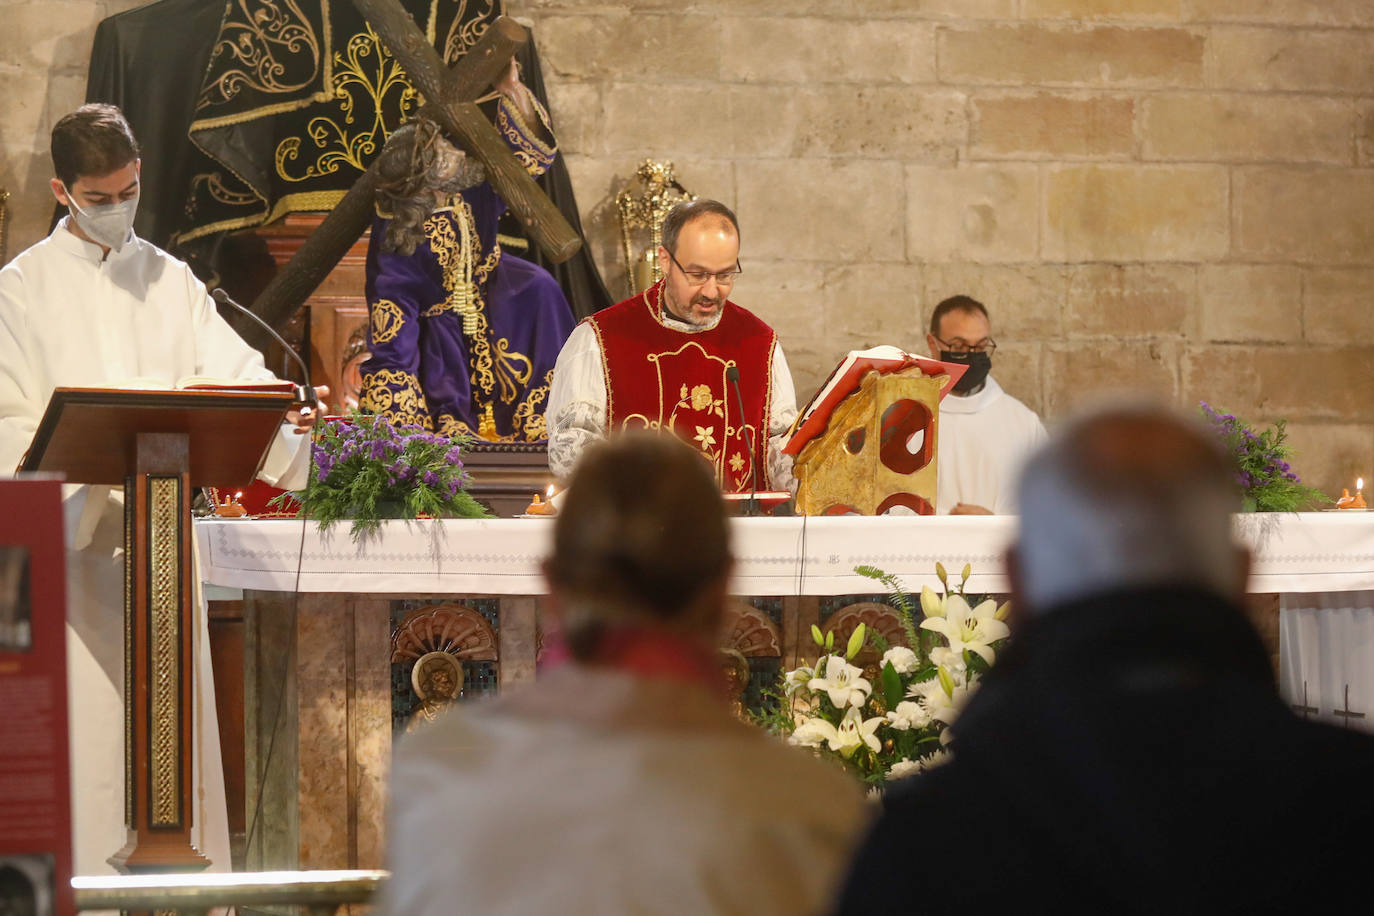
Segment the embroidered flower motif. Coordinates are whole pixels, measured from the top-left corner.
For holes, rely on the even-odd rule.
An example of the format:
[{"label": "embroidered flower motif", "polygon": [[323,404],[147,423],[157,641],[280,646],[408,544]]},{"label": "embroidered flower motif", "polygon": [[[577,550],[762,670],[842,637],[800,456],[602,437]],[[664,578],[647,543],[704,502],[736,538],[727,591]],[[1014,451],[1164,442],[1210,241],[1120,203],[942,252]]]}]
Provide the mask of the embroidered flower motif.
[{"label": "embroidered flower motif", "polygon": [[731,469],[737,474],[741,472],[744,466],[745,461],[741,454],[737,453],[732,456],[729,462]]},{"label": "embroidered flower motif", "polygon": [[680,399],[684,401],[688,399],[689,395],[689,391],[687,385],[683,384],[680,390]]},{"label": "embroidered flower motif", "polygon": [[691,394],[691,405],[693,409],[699,411],[709,409],[713,403],[713,399],[711,391],[708,385],[702,384],[692,387]]},{"label": "embroidered flower motif", "polygon": [[712,447],[715,443],[714,431],[710,427],[696,426],[696,436],[694,437],[700,448],[704,450]]}]

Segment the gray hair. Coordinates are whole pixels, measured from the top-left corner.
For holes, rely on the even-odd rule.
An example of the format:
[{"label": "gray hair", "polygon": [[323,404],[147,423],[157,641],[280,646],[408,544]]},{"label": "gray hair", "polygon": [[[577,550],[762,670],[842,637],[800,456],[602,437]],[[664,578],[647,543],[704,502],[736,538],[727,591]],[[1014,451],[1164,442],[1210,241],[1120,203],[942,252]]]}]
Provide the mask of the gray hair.
[{"label": "gray hair", "polygon": [[1020,528],[1016,548],[1020,598],[1032,613],[1126,587],[1193,586],[1233,599],[1240,591],[1247,558],[1232,537],[1231,515],[1240,505],[1233,464],[1208,429],[1170,409],[1144,402],[1118,402],[1087,413],[1065,425],[1044,449],[1027,461],[1019,484]]},{"label": "gray hair", "polygon": [[681,230],[690,223],[698,219],[710,217],[716,219],[723,225],[729,224],[738,240],[740,233],[738,221],[732,209],[719,201],[701,198],[678,203],[666,215],[662,226],[661,243],[669,252],[675,254]]}]

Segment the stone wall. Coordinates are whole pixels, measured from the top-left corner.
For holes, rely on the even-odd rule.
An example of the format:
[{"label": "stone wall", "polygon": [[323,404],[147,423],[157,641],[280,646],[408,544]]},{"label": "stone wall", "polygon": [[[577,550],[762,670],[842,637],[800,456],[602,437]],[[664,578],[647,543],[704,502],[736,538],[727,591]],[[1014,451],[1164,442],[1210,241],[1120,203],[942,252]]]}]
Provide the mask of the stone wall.
[{"label": "stone wall", "polygon": [[[1009,390],[1053,421],[1087,396],[1109,389],[1145,388],[1184,406],[1203,398],[1259,421],[1288,416],[1301,472],[1328,491],[1374,475],[1374,319],[1374,4],[1362,0],[805,0],[508,0],[508,12],[534,22],[556,119],[594,251],[615,292],[624,288],[613,199],[645,157],[673,160],[689,189],[736,205],[744,226],[743,276],[734,295],[779,328],[804,399],[846,349],[885,342],[920,348],[930,307],[945,295],[966,292],[989,304],[999,345],[995,373]],[[0,0],[0,68],[8,90],[0,100],[0,184],[14,192],[11,254],[36,239],[47,225],[45,136],[54,118],[81,101],[93,24],[104,15],[139,4],[128,0]]]},{"label": "stone wall", "polygon": [[947,294],[970,293],[990,306],[999,347],[994,371],[1008,389],[1053,421],[1086,397],[1108,389],[1145,388],[1183,406],[1205,399],[1259,421],[1288,416],[1301,472],[1328,491],[1374,475],[1374,40],[1374,4],[1358,0],[820,0],[701,0],[696,3],[511,0],[511,11],[534,20],[554,110],[595,251],[610,280],[623,283],[613,198],[644,156],[673,160],[690,191],[736,204],[744,226],[743,275],[735,295],[778,327],[804,398],[846,349],[883,342],[921,348],[930,309]]}]

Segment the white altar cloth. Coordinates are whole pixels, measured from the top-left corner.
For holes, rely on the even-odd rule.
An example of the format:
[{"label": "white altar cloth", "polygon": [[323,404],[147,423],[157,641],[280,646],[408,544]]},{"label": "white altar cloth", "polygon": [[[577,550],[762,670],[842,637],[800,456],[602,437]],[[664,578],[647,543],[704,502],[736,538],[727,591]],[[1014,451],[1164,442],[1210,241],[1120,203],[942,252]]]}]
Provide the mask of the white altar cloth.
[{"label": "white altar cloth", "polygon": [[[387,521],[376,540],[355,546],[345,522],[322,534],[315,524],[292,520],[200,519],[194,523],[206,584],[223,588],[316,593],[535,595],[545,592],[538,568],[551,540],[551,519]],[[954,577],[967,562],[975,569],[967,588],[973,593],[1004,593],[1009,590],[1000,562],[1016,528],[1014,516],[895,517],[736,518],[732,521],[737,568],[731,592],[740,596],[881,594],[883,586],[852,572],[855,565],[872,564],[900,577],[909,587],[938,586],[933,565],[940,560]],[[1257,554],[1249,590],[1255,593],[1374,591],[1374,512],[1237,515],[1236,530]]]}]

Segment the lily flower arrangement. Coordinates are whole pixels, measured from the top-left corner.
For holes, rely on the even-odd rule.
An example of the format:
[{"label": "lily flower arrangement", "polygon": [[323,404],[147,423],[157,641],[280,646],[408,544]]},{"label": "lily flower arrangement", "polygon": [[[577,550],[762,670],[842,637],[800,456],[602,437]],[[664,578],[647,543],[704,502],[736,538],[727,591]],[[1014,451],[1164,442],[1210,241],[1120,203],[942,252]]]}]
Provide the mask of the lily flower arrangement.
[{"label": "lily flower arrangement", "polygon": [[351,534],[355,542],[377,532],[382,518],[456,517],[479,518],[490,515],[465,489],[468,481],[462,458],[470,439],[433,434],[418,426],[398,425],[381,416],[357,413],[323,423],[312,444],[312,470],[305,489],[280,495],[272,503],[283,508],[294,502],[324,529],[343,519],[352,519]]},{"label": "lily flower arrangement", "polygon": [[[865,782],[876,787],[938,765],[949,757],[950,727],[1009,635],[1005,620],[1011,607],[964,594],[972,569],[966,564],[957,585],[952,585],[942,564],[935,564],[942,592],[924,586],[917,601],[894,576],[870,566],[856,567],[855,572],[884,583],[891,591],[889,600],[901,618],[908,645],[891,645],[879,634],[861,623],[841,648],[836,647],[834,633],[811,627],[819,657],[814,665],[805,665],[784,673],[778,690],[772,694],[778,706],[759,717],[761,723],[793,744],[834,759]],[[866,645],[873,650],[863,658]]]}]

